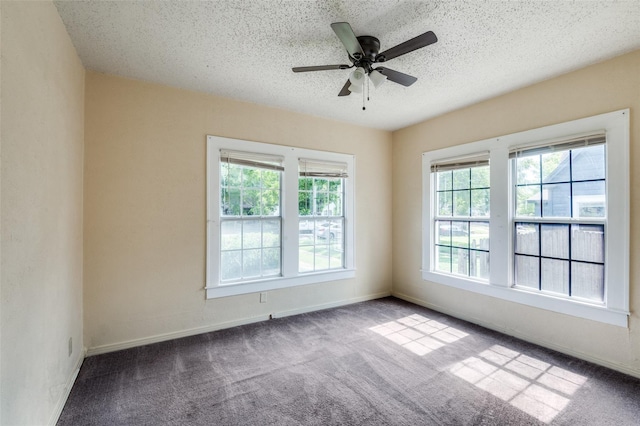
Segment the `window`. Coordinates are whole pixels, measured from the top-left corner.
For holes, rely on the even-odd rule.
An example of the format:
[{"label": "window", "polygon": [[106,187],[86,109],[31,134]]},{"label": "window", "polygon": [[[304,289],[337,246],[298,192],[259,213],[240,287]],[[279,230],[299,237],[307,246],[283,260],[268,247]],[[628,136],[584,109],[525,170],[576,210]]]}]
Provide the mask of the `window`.
[{"label": "window", "polygon": [[220,222],[221,282],[231,282],[257,278],[279,276],[281,272],[281,227],[282,217],[280,213],[281,196],[280,191],[283,158],[232,151],[220,151],[220,173],[221,187]]},{"label": "window", "polygon": [[456,161],[440,162],[432,165],[431,169],[436,183],[436,201],[437,209],[434,216],[435,248],[435,270],[442,272],[473,277],[484,280],[489,279],[489,216],[490,206],[489,202],[490,192],[488,153],[481,157]]},{"label": "window", "polygon": [[207,298],[226,296],[354,277],[353,197],[354,156],[209,136],[207,142],[207,289]]},{"label": "window", "polygon": [[629,298],[629,110],[623,110],[574,121],[430,152],[423,153],[423,211],[423,279],[429,281],[562,313],[621,326],[627,326]]},{"label": "window", "polygon": [[300,273],[344,268],[344,187],[344,181],[347,176],[346,164],[324,163],[302,158],[299,162],[299,183],[298,194],[299,216],[299,269]]},{"label": "window", "polygon": [[606,172],[605,149],[606,136],[602,134],[578,139],[571,142],[513,151],[510,155],[513,174],[515,201],[514,228],[515,236],[514,259],[514,285],[573,298],[599,302],[604,302],[604,252],[606,213]]}]

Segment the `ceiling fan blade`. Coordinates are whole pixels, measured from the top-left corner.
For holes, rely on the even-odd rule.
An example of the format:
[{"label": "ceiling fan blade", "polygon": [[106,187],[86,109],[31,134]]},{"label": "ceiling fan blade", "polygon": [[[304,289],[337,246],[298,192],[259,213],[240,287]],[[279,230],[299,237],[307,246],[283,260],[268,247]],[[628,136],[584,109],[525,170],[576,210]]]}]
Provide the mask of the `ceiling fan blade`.
[{"label": "ceiling fan blade", "polygon": [[386,76],[388,80],[395,82],[404,86],[409,86],[416,82],[417,78],[410,75],[399,72],[388,68],[379,67],[374,70],[378,71],[382,74]]},{"label": "ceiling fan blade", "polygon": [[378,62],[388,61],[389,60],[437,42],[437,37],[433,32],[429,31],[412,39],[408,40],[377,55],[376,60]]},{"label": "ceiling fan blade", "polygon": [[332,65],[316,66],[296,67],[292,68],[293,73],[294,72],[306,72],[313,71],[334,70],[338,70],[351,68],[351,66],[349,65],[341,64],[339,65]]},{"label": "ceiling fan blade", "polygon": [[348,89],[351,83],[349,79],[347,81],[339,93],[338,96],[347,96],[351,94],[351,91],[349,90]]},{"label": "ceiling fan blade", "polygon": [[337,22],[330,25],[345,47],[350,56],[358,59],[365,55],[361,46],[356,37],[349,23],[345,22]]}]

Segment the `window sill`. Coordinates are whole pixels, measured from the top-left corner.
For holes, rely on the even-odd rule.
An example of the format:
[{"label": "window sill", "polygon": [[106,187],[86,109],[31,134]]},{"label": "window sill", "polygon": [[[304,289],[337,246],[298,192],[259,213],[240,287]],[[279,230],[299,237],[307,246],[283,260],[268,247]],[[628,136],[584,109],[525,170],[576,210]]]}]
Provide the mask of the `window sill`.
[{"label": "window sill", "polygon": [[218,298],[259,292],[279,289],[298,286],[354,278],[355,276],[355,269],[340,269],[342,270],[327,271],[304,274],[293,277],[277,277],[256,281],[227,284],[205,287],[207,299]]},{"label": "window sill", "polygon": [[628,312],[610,309],[603,305],[599,305],[557,297],[548,294],[538,293],[517,288],[490,284],[486,282],[475,281],[471,279],[427,271],[422,271],[423,280],[445,285],[460,289],[530,306],[555,312],[621,327],[628,328]]}]

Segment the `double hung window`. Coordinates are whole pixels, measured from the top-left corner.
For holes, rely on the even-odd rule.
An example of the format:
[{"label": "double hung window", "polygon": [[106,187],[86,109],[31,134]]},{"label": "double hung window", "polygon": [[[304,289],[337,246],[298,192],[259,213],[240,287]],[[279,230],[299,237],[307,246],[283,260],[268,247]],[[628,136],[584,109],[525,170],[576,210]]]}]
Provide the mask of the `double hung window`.
[{"label": "double hung window", "polygon": [[423,279],[536,307],[621,326],[627,326],[629,292],[629,110],[623,110],[574,121],[424,153],[423,158]]},{"label": "double hung window", "polygon": [[431,167],[431,171],[435,174],[437,207],[434,217],[435,245],[435,269],[442,272],[474,277],[483,280],[489,280],[489,235],[490,203],[489,161],[488,153],[482,156],[435,163]]},{"label": "double hung window", "polygon": [[344,268],[344,226],[345,222],[344,211],[344,186],[345,180],[348,176],[346,164],[321,162],[301,158],[299,162],[299,183],[298,194],[299,216],[299,269],[300,273]]},{"label": "double hung window", "polygon": [[601,133],[567,142],[539,147],[513,150],[510,154],[515,193],[515,212],[513,224],[515,237],[514,256],[514,285],[563,296],[597,302],[604,302],[604,291],[606,203],[606,166],[605,151],[606,136]]},{"label": "double hung window", "polygon": [[320,282],[354,277],[354,158],[349,155],[209,136],[207,142],[207,298],[221,297]]},{"label": "double hung window", "polygon": [[220,208],[220,282],[231,282],[257,278],[279,276],[281,272],[281,195],[282,157],[251,153],[223,150],[220,154],[221,203]]}]

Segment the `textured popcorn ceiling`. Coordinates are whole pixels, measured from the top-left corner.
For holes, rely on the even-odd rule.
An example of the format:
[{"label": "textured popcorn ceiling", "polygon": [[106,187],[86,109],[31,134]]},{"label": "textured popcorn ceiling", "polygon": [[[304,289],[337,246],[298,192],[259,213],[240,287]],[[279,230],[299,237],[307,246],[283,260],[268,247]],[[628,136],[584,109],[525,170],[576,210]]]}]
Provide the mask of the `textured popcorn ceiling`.
[{"label": "textured popcorn ceiling", "polygon": [[[616,1],[463,1],[325,0],[105,1],[55,1],[56,5],[83,63],[88,69],[217,95],[382,129],[394,130],[491,97],[640,48],[640,0]],[[351,70],[336,70],[294,74],[290,67],[346,63],[346,51],[330,27],[331,22],[349,21],[356,35],[371,35],[380,39],[382,51],[431,29],[439,39],[437,43],[387,62],[385,66],[417,77],[418,81],[409,88],[388,81],[375,91],[371,85],[371,99],[363,112],[361,95],[337,96]]]}]

